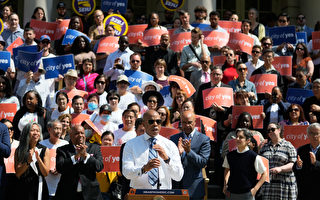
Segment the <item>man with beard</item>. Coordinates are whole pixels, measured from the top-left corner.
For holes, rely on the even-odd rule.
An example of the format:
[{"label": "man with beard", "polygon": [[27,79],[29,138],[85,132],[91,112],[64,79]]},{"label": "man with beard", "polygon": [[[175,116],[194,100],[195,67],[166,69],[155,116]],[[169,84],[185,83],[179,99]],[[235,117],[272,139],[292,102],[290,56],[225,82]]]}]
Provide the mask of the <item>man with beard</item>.
[{"label": "man with beard", "polygon": [[38,44],[34,41],[35,37],[35,33],[33,28],[29,27],[30,28],[26,28],[24,31],[24,35],[23,33],[24,39],[24,45],[23,43],[20,47],[33,45],[37,45]]},{"label": "man with beard", "polygon": [[196,19],[192,24],[192,25],[195,24],[209,24],[209,22],[207,20],[207,9],[203,6],[196,6],[194,10],[195,18]]}]

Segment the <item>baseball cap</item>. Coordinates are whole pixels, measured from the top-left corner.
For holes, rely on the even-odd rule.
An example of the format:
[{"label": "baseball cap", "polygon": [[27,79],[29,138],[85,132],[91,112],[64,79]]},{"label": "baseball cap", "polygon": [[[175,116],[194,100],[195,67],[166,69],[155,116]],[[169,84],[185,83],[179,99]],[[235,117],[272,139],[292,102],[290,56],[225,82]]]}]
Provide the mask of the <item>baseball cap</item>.
[{"label": "baseball cap", "polygon": [[40,38],[41,43],[43,40],[47,40],[51,41],[51,38],[47,35],[42,35]]},{"label": "baseball cap", "polygon": [[59,2],[57,5],[57,9],[60,8],[65,8],[66,6],[64,2]]},{"label": "baseball cap", "polygon": [[128,78],[126,75],[120,75],[118,78],[116,83],[123,82],[127,82],[130,86],[130,81],[129,83]]}]

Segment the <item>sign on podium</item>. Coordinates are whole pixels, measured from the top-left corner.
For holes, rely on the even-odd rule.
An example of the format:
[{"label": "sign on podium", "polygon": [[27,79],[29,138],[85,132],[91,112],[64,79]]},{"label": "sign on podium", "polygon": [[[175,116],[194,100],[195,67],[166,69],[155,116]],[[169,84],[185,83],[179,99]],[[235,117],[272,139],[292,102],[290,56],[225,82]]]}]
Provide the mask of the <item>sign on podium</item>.
[{"label": "sign on podium", "polygon": [[126,200],[189,200],[189,196],[188,191],[187,189],[183,189],[179,190],[180,189],[170,190],[162,190],[142,189],[130,189],[130,190],[126,197]]}]

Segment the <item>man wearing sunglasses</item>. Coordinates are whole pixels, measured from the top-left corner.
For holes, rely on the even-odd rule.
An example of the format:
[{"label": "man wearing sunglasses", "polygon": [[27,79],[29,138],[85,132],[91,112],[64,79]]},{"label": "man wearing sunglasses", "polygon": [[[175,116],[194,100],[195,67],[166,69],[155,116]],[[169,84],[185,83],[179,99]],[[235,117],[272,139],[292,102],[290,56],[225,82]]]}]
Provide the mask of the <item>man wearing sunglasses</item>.
[{"label": "man wearing sunglasses", "polygon": [[182,179],[184,171],[182,166],[178,149],[174,143],[159,134],[161,127],[161,119],[159,113],[154,110],[148,110],[143,116],[143,122],[146,132],[139,136],[128,141],[124,147],[122,161],[122,172],[125,177],[130,180],[130,187],[137,189],[172,189],[172,180],[179,181]]},{"label": "man wearing sunglasses", "polygon": [[206,55],[204,56],[202,56],[201,59],[200,64],[201,62],[201,70],[198,71],[198,70],[192,72],[191,74],[190,81],[196,90],[196,93],[194,94],[195,98],[197,96],[197,92],[199,88],[200,85],[206,83],[210,82],[211,80],[210,76],[211,72],[210,68],[211,64],[211,60],[210,56]]},{"label": "man wearing sunglasses", "polygon": [[[280,45],[276,46],[273,48],[274,52],[275,52],[281,56],[292,56],[294,51],[295,45],[290,43],[285,42]],[[281,13],[278,17],[278,26],[281,27],[285,27],[290,25],[290,16],[286,13]]]},{"label": "man wearing sunglasses", "polygon": [[296,31],[299,32],[306,32],[308,40],[309,42],[309,37],[311,37],[313,30],[314,32],[313,28],[307,26],[306,23],[306,18],[304,14],[300,13],[299,13],[296,18],[297,25],[296,26]]}]

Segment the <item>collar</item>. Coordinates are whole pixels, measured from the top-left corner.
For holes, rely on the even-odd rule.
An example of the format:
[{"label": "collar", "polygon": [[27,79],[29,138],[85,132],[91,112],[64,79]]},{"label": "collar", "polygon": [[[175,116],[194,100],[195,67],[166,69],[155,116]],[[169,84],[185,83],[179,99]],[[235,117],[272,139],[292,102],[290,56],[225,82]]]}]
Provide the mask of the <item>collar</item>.
[{"label": "collar", "polygon": [[249,149],[247,145],[244,150],[241,152],[239,151],[238,147],[236,148],[238,153],[244,153],[248,151],[249,151]]},{"label": "collar", "polygon": [[183,135],[185,136],[185,138],[191,137],[189,138],[193,138],[193,137],[195,133],[196,129],[194,128],[193,130],[189,135],[188,137],[183,131]]},{"label": "collar", "polygon": [[217,86],[215,87],[221,87],[221,83],[222,85],[221,81],[216,85],[214,85],[211,81],[210,84],[211,82],[211,87]]},{"label": "collar", "polygon": [[[144,138],[144,140],[148,141],[150,137],[151,138],[152,137],[145,132],[143,136]],[[156,138],[158,141],[159,137],[159,133],[158,135],[153,138]]]},{"label": "collar", "polygon": [[310,143],[310,148],[313,152],[317,152],[319,150],[320,146],[320,143],[314,150],[313,148]]},{"label": "collar", "polygon": [[[248,84],[248,80],[246,78],[245,80],[244,83],[245,81],[243,88],[246,88]],[[241,89],[240,84],[238,77],[236,80],[235,78],[235,81],[237,85],[237,87],[238,85]]]},{"label": "collar", "polygon": [[201,46],[200,43],[200,41],[198,41],[197,45],[193,45],[191,42],[191,45],[195,48],[197,48]]},{"label": "collar", "polygon": [[206,71],[201,70],[202,72],[202,74],[207,73],[208,73],[209,76],[211,73],[211,71],[209,67],[208,71],[204,72]]}]

